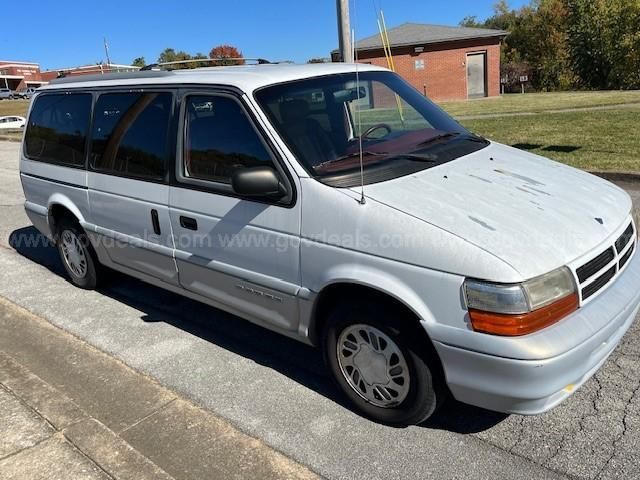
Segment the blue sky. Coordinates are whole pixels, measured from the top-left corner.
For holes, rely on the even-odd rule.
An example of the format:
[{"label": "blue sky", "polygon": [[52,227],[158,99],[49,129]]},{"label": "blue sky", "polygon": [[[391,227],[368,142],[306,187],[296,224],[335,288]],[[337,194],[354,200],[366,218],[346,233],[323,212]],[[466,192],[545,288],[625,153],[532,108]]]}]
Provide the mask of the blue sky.
[{"label": "blue sky", "polygon": [[[105,0],[98,2],[78,0],[42,1],[26,8],[26,17],[5,18],[0,29],[0,59],[40,62],[43,68],[59,68],[104,61],[103,37],[107,36],[112,62],[129,64],[136,56],[144,56],[147,62],[155,61],[160,51],[167,47],[184,50],[193,53],[200,51],[206,54],[212,47],[224,42],[238,46],[245,56],[302,62],[312,57],[326,57],[337,44],[335,0],[172,0]],[[361,38],[377,33],[373,2],[384,10],[388,28],[406,21],[455,25],[468,14],[484,18],[491,14],[494,0],[356,0],[351,0],[352,27],[356,28],[356,37]],[[525,0],[510,0],[510,6],[517,7],[529,2]]]}]

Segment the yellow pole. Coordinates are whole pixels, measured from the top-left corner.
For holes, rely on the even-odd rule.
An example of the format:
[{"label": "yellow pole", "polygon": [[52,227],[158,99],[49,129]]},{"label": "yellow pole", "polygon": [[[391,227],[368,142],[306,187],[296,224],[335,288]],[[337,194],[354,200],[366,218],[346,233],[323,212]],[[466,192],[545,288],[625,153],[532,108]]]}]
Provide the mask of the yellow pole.
[{"label": "yellow pole", "polygon": [[[388,49],[388,61],[391,70],[395,72],[395,65],[393,60],[393,56],[391,50],[391,46],[389,38],[383,11],[380,9],[380,13],[382,24],[382,31],[384,32],[383,45],[387,44],[386,45],[386,49]],[[401,102],[400,97],[396,94],[395,96],[398,110],[402,124],[404,125],[405,121]]]},{"label": "yellow pole", "polygon": [[381,9],[380,13],[382,22],[382,25],[385,37],[387,47],[389,51],[389,56],[391,64],[391,68],[395,73],[395,66],[391,52],[391,47],[388,35],[388,31],[387,29],[383,11]]},{"label": "yellow pole", "polygon": [[385,37],[382,28],[380,20],[378,19],[377,21],[380,35],[386,61],[389,69],[392,70],[391,60],[387,51],[387,47]]}]

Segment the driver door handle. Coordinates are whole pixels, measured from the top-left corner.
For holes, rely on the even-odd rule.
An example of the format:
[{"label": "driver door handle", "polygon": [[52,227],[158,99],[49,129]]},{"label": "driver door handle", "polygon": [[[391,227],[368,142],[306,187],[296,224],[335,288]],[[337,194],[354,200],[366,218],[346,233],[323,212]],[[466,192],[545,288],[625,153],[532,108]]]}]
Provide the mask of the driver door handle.
[{"label": "driver door handle", "polygon": [[197,220],[194,218],[184,216],[180,216],[180,224],[183,228],[191,230],[195,230],[194,231],[198,229]]}]

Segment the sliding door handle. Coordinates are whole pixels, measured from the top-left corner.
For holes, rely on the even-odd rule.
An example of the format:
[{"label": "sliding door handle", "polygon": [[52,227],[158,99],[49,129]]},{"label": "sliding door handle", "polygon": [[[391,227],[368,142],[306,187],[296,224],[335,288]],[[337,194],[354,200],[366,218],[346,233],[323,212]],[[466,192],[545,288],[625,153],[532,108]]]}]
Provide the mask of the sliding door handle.
[{"label": "sliding door handle", "polygon": [[180,224],[183,228],[191,230],[196,230],[198,229],[197,220],[194,218],[182,216],[180,216]]},{"label": "sliding door handle", "polygon": [[160,235],[161,233],[160,225],[159,221],[158,212],[155,208],[151,210],[151,215],[153,230],[156,235]]}]

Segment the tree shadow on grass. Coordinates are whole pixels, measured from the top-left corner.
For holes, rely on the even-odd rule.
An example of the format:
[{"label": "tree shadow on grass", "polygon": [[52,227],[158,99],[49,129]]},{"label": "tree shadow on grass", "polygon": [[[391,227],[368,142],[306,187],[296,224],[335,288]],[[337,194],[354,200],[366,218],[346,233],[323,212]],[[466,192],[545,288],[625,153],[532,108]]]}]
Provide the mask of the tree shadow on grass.
[{"label": "tree shadow on grass", "polygon": [[522,143],[519,143],[511,145],[514,149],[515,148],[528,151],[538,149],[542,147],[544,145],[538,144]]},{"label": "tree shadow on grass", "polygon": [[547,152],[564,153],[571,153],[583,148],[579,146],[563,145],[553,145],[545,146],[541,144],[523,143],[517,143],[510,146],[521,150],[530,151],[535,150],[539,150]]},{"label": "tree shadow on grass", "polygon": [[543,151],[561,153],[571,153],[576,151],[582,148],[583,147],[578,146],[562,145],[553,145],[542,148]]},{"label": "tree shadow on grass", "polygon": [[[108,271],[109,281],[99,290],[102,294],[142,312],[140,319],[145,322],[163,322],[278,372],[298,383],[322,395],[343,407],[353,411],[352,406],[333,383],[324,365],[320,351],[311,347],[204,304],[145,283],[132,277],[113,271]],[[446,430],[459,433],[475,433],[492,427],[504,420],[507,416],[462,404],[452,400],[443,409],[438,417],[422,425],[424,428]],[[11,233],[9,243],[20,255],[45,267],[58,276],[65,277],[65,272],[54,245],[33,227],[23,227]]]}]

